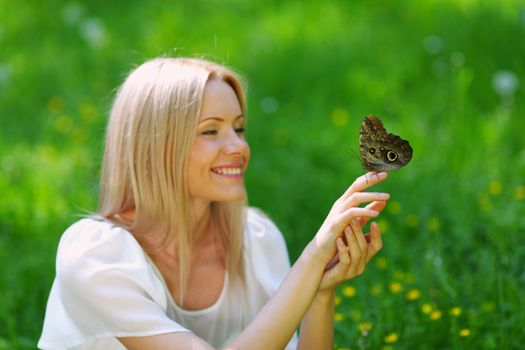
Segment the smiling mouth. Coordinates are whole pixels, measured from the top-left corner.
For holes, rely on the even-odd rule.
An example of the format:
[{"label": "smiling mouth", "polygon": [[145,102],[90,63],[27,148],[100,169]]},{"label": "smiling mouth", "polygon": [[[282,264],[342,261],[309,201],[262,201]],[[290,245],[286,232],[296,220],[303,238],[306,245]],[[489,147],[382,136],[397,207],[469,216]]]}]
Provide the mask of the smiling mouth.
[{"label": "smiling mouth", "polygon": [[210,170],[215,174],[224,175],[235,176],[239,176],[243,174],[242,168],[214,168]]}]

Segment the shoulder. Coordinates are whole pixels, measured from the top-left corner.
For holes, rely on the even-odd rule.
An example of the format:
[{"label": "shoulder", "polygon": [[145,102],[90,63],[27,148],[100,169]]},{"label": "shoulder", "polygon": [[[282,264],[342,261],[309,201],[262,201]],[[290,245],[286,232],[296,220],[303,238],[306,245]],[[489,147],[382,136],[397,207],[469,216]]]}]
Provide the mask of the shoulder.
[{"label": "shoulder", "polygon": [[79,302],[93,309],[106,307],[107,303],[114,303],[116,299],[121,299],[120,304],[125,297],[134,301],[129,304],[138,304],[144,296],[164,308],[167,302],[166,296],[162,282],[149,262],[145,252],[130,232],[107,221],[88,218],[79,221],[67,229],[61,239],[57,253],[56,270],[56,280],[62,300],[67,308],[75,308]]},{"label": "shoulder", "polygon": [[258,244],[261,245],[273,247],[278,246],[286,246],[284,238],[281,232],[271,219],[261,210],[253,207],[248,207],[246,213],[246,232],[249,240],[254,241]]},{"label": "shoulder", "polygon": [[57,267],[74,266],[87,260],[94,259],[100,259],[106,263],[121,263],[127,260],[134,260],[144,256],[143,250],[133,236],[126,230],[107,221],[90,218],[85,218],[71,225],[63,234],[60,241],[57,254]]},{"label": "shoulder", "polygon": [[133,278],[149,278],[150,273],[145,253],[130,232],[109,222],[90,218],[86,218],[75,223],[67,229],[61,238],[57,252],[56,269],[56,276],[59,283],[67,288],[74,290],[81,288],[77,293],[81,294],[88,293],[90,288],[96,284],[105,283],[109,281],[116,282],[126,276]]},{"label": "shoulder", "polygon": [[264,214],[261,210],[253,208],[248,208],[246,216],[246,244],[248,264],[268,297],[272,295],[277,289],[286,275],[290,267],[290,263],[285,240],[283,236],[277,227],[268,216]]},{"label": "shoulder", "polygon": [[146,254],[130,232],[107,221],[89,218],[80,220],[68,228],[62,236],[57,253],[56,276],[48,301],[41,342],[51,347],[68,342],[72,345],[84,342],[83,348],[92,348],[87,345],[91,340],[128,335],[158,334],[186,329],[170,319],[166,312],[168,304],[168,295],[162,281],[150,263]]}]

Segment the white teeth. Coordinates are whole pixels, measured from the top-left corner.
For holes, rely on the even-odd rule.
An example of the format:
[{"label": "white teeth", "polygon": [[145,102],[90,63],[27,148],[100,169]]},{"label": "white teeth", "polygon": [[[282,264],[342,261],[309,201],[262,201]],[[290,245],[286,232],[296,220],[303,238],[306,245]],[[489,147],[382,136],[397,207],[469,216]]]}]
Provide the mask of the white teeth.
[{"label": "white teeth", "polygon": [[240,175],[241,173],[241,169],[239,168],[217,168],[219,169],[214,169],[214,172],[218,174],[227,175]]}]

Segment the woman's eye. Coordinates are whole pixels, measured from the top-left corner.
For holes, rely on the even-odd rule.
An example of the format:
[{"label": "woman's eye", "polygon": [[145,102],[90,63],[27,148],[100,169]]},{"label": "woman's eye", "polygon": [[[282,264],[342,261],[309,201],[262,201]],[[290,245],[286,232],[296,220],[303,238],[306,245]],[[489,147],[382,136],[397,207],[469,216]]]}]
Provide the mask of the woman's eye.
[{"label": "woman's eye", "polygon": [[217,134],[217,130],[213,129],[208,129],[210,130],[205,130],[200,134],[205,135],[215,135]]},{"label": "woman's eye", "polygon": [[239,134],[244,134],[245,132],[245,128],[243,127],[238,127],[240,128],[235,128],[235,132]]}]

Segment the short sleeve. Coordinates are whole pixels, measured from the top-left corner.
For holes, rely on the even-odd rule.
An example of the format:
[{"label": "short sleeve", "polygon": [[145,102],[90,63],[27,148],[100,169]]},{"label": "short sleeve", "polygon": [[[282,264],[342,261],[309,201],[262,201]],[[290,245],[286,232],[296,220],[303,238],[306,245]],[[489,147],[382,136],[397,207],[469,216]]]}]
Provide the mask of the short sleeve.
[{"label": "short sleeve", "polygon": [[187,330],[166,315],[168,299],[162,282],[156,275],[140,245],[129,232],[105,222],[88,219],[84,219],[72,226],[62,237],[57,254],[56,276],[48,302],[42,337],[38,345],[43,348],[67,348],[90,340],[108,337],[112,338],[120,336],[144,336]]},{"label": "short sleeve", "polygon": [[[249,208],[247,213],[248,251],[250,256],[249,261],[258,282],[262,287],[267,297],[270,298],[277,290],[290,270],[290,262],[285,240],[281,232],[271,220],[260,210],[253,208]],[[296,349],[298,341],[297,333],[295,332],[285,350]]]},{"label": "short sleeve", "polygon": [[249,208],[247,216],[249,235],[249,243],[251,252],[251,258],[257,279],[262,285],[268,296],[272,296],[286,276],[290,268],[290,263],[285,241],[281,233],[274,223],[262,212],[258,209],[253,208]]}]

